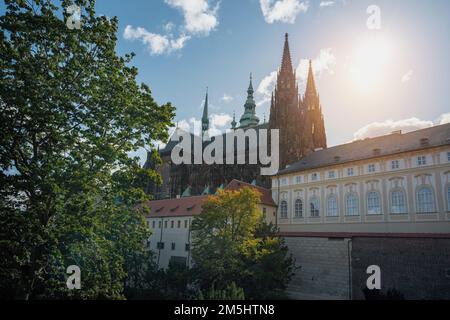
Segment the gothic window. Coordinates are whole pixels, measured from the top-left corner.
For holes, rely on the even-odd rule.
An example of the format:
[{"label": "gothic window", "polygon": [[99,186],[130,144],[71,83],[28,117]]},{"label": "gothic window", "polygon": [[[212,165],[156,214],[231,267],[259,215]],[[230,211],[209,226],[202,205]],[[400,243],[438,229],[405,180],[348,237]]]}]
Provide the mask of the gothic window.
[{"label": "gothic window", "polygon": [[390,192],[390,197],[391,213],[396,214],[402,214],[406,213],[406,201],[405,192],[401,189],[395,189]]},{"label": "gothic window", "polygon": [[295,217],[299,218],[303,216],[303,203],[301,199],[296,199],[295,204]]},{"label": "gothic window", "polygon": [[318,217],[320,216],[320,212],[319,199],[315,196],[310,199],[310,216],[313,217]]},{"label": "gothic window", "polygon": [[381,208],[380,197],[379,193],[375,191],[372,191],[367,194],[367,198],[368,214],[371,215],[381,214]]},{"label": "gothic window", "polygon": [[282,219],[287,219],[287,212],[288,210],[287,203],[284,199],[282,202],[281,200],[280,209],[280,214]]},{"label": "gothic window", "polygon": [[359,215],[358,205],[359,205],[358,197],[356,193],[351,193],[346,196],[346,205],[347,215],[351,216],[355,216]]},{"label": "gothic window", "polygon": [[335,217],[338,216],[338,212],[337,199],[335,195],[330,195],[327,200],[327,216],[331,217]]},{"label": "gothic window", "polygon": [[434,202],[433,191],[431,187],[427,186],[424,186],[417,189],[417,212],[420,213],[428,213],[435,212],[435,207]]}]

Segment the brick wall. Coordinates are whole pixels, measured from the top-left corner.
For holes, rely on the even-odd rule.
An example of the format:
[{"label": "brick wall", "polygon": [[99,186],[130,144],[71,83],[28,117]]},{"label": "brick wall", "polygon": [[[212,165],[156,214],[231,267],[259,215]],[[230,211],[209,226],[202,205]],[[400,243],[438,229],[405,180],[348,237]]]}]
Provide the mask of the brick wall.
[{"label": "brick wall", "polygon": [[287,291],[291,299],[348,299],[349,295],[349,272],[348,247],[348,239],[309,238],[305,237],[287,237],[285,239],[290,251],[296,260],[296,264],[302,267],[296,273],[291,282]]},{"label": "brick wall", "polygon": [[405,299],[450,299],[450,239],[415,239],[393,238],[353,238],[352,243],[352,290],[354,299],[365,299],[362,290],[366,285],[367,277],[366,270],[369,265],[378,265],[381,269],[381,290],[384,294],[388,289],[394,288],[402,293]]}]

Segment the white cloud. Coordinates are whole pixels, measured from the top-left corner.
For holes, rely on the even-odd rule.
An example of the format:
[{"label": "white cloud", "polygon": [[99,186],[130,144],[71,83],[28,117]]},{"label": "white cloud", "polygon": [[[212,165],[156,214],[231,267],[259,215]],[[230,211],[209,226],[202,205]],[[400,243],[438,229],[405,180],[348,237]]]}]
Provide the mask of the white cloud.
[{"label": "white cloud", "polygon": [[259,106],[270,101],[272,93],[276,85],[277,75],[277,71],[274,71],[262,79],[256,91],[257,97],[257,106]]},{"label": "white cloud", "polygon": [[334,5],[336,3],[333,1],[322,1],[319,6],[322,7],[329,7]]},{"label": "white cloud", "polygon": [[232,120],[232,118],[230,115],[223,113],[219,114],[212,114],[211,117],[211,121],[210,123],[212,127],[224,128],[225,127],[229,126]]},{"label": "white cloud", "polygon": [[221,99],[222,101],[226,103],[231,103],[229,102],[233,101],[233,97],[230,96],[226,94],[224,94]]},{"label": "white cloud", "polygon": [[182,35],[179,38],[175,39],[171,36],[162,35],[149,32],[144,28],[139,27],[135,28],[130,25],[127,25],[124,31],[123,37],[127,40],[139,40],[147,46],[151,54],[158,55],[171,52],[182,49],[184,46],[186,41],[190,39],[190,36]]},{"label": "white cloud", "polygon": [[390,119],[383,122],[374,122],[363,127],[358,130],[354,133],[354,140],[358,140],[367,138],[371,138],[386,135],[391,133],[394,131],[398,131],[400,130],[404,133],[430,127],[434,125],[433,121],[421,120],[415,117],[396,121]]},{"label": "white cloud", "polygon": [[217,27],[218,23],[218,19],[217,14],[219,6],[219,2],[214,8],[210,8],[209,4],[207,0],[164,0],[167,4],[182,11],[184,17],[185,23],[184,27],[189,33],[198,34],[208,34]]},{"label": "white cloud", "polygon": [[219,2],[214,8],[210,8],[207,0],[165,0],[165,3],[172,7],[182,11],[184,18],[184,24],[180,35],[176,37],[171,33],[176,26],[173,22],[169,22],[162,26],[166,34],[159,34],[150,32],[140,26],[136,28],[130,25],[125,28],[123,36],[126,40],[139,40],[147,46],[151,55],[159,55],[180,50],[185,46],[186,41],[190,40],[195,35],[207,35],[218,26],[218,21],[217,13],[219,8]]},{"label": "white cloud", "polygon": [[443,114],[438,118],[436,122],[439,124],[443,124],[450,123],[450,113],[447,113]]},{"label": "white cloud", "polygon": [[406,74],[405,73],[401,79],[401,82],[404,83],[409,81],[409,79],[410,81],[413,75],[413,70],[409,70]]},{"label": "white cloud", "polygon": [[277,21],[294,24],[297,16],[301,12],[307,12],[309,5],[308,1],[302,2],[298,0],[260,0],[260,5],[264,18],[267,23],[271,24]]}]

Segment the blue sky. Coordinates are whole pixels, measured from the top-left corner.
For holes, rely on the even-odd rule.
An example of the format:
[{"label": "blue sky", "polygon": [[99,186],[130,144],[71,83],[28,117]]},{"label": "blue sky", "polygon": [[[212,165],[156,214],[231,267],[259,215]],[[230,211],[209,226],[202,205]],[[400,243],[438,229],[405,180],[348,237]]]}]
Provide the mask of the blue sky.
[{"label": "blue sky", "polygon": [[[285,31],[289,33],[292,58],[302,87],[305,59],[313,59],[317,85],[322,103],[329,146],[345,143],[354,139],[383,134],[399,129],[410,130],[450,121],[448,93],[450,77],[450,0],[401,0],[391,1],[337,0],[333,1],[269,0],[127,0],[97,0],[96,11],[109,17],[118,16],[120,24],[117,50],[120,55],[132,51],[137,54],[133,64],[139,68],[139,81],[149,84],[158,103],[171,102],[177,107],[176,120],[184,127],[201,118],[202,103],[207,85],[209,89],[211,119],[216,131],[228,128],[234,110],[238,119],[243,111],[249,74],[253,73],[258,115],[262,119],[264,113],[268,114],[267,98],[273,88],[275,72],[280,64]],[[371,4],[380,8],[381,29],[370,30],[366,23],[370,15],[366,11]]]}]

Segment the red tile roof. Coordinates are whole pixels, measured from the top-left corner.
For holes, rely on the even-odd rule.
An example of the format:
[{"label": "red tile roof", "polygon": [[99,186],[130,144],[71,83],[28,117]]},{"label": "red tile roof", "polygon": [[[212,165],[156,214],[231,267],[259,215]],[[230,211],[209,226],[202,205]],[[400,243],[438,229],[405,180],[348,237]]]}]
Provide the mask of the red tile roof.
[{"label": "red tile roof", "polygon": [[261,193],[261,204],[277,207],[272,197],[271,190],[258,186],[257,186],[247,183],[234,179],[224,188],[227,190],[236,190],[240,189],[244,187],[249,187],[255,189]]},{"label": "red tile roof", "polygon": [[[199,215],[201,212],[203,203],[207,200],[208,196],[206,194],[202,196],[195,196],[149,201],[138,207],[142,208],[143,206],[147,207],[150,211],[146,213],[146,217],[178,217]],[[272,198],[270,190],[243,182],[236,180],[234,180],[225,187],[225,190],[237,190],[244,187],[249,187],[258,190],[261,194],[261,203],[270,206],[276,206]]]}]

